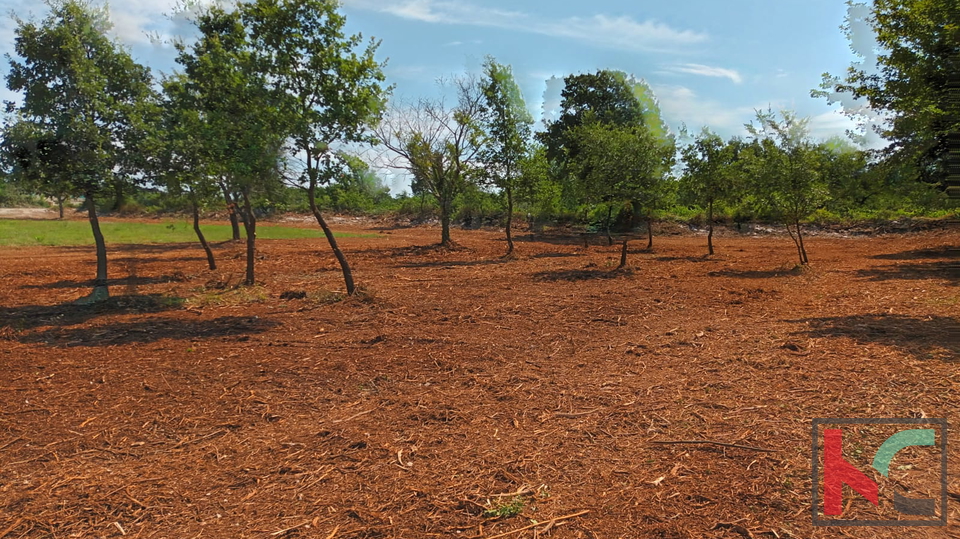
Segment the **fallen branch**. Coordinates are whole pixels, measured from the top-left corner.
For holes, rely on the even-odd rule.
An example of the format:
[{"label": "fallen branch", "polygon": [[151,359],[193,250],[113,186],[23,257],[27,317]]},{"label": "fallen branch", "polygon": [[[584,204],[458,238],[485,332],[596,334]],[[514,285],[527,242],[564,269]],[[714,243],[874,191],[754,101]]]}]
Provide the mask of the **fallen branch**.
[{"label": "fallen branch", "polygon": [[706,440],[676,440],[674,441],[653,441],[649,443],[662,445],[683,444],[690,444],[711,445],[749,450],[769,453],[778,452],[778,450],[735,444]]},{"label": "fallen branch", "polygon": [[550,520],[529,525],[510,531],[488,537],[485,539],[493,539],[500,538],[543,525],[551,527],[559,521],[567,520],[573,518],[589,513],[589,510],[584,510],[579,512],[564,516],[554,518]]},{"label": "fallen branch", "polygon": [[585,416],[596,412],[601,410],[601,408],[595,408],[595,409],[579,412],[566,413],[558,412],[553,413],[554,417],[567,418],[576,418]]},{"label": "fallen branch", "polygon": [[8,527],[0,532],[0,539],[4,538],[19,526],[23,522],[23,518],[18,518],[13,524]]}]

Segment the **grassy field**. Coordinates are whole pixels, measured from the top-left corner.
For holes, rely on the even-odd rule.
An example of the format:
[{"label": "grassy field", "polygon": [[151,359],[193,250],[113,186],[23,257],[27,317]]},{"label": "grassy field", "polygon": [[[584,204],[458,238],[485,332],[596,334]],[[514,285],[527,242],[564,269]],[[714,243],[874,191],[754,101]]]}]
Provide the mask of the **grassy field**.
[{"label": "grassy field", "polygon": [[[91,245],[95,242],[88,221],[14,220],[0,220],[0,246],[64,246]],[[114,222],[101,222],[101,228],[107,244],[129,244],[193,242],[197,239],[190,222],[172,220],[158,223]],[[283,226],[257,226],[257,239],[290,239],[323,237],[322,231],[318,228],[299,228]],[[229,240],[232,236],[230,225],[205,225],[201,228],[206,238],[213,242]],[[357,234],[336,233],[337,237],[357,237]],[[367,234],[360,237],[377,237],[377,234]]]}]

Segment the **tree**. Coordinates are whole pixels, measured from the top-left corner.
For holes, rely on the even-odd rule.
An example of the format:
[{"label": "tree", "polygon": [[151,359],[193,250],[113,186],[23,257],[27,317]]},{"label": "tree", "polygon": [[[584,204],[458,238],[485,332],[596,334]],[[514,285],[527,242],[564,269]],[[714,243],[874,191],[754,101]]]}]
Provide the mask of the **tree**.
[{"label": "tree", "polygon": [[486,175],[494,186],[498,188],[505,194],[507,205],[506,236],[508,244],[507,256],[513,252],[514,246],[511,230],[514,210],[514,194],[522,177],[520,164],[527,154],[533,119],[526,107],[520,90],[514,79],[511,68],[498,63],[490,56],[484,66],[484,77],[481,82],[484,101],[480,123],[486,134],[486,143],[481,151],[479,160],[483,165]]},{"label": "tree", "polygon": [[450,236],[450,226],[454,200],[468,182],[476,179],[479,153],[484,143],[482,131],[478,128],[478,119],[481,115],[483,96],[476,81],[470,78],[458,78],[453,81],[457,94],[457,105],[451,108],[446,107],[443,100],[422,99],[416,106],[406,109],[397,106],[374,130],[380,144],[395,156],[391,166],[405,170],[413,177],[413,183],[434,196],[440,208],[441,232],[441,245],[448,248],[454,245]]},{"label": "tree", "polygon": [[97,271],[93,293],[81,301],[92,302],[108,298],[106,246],[99,226],[96,197],[121,176],[131,174],[149,109],[154,99],[149,70],[133,61],[128,52],[105,35],[110,25],[107,11],[76,0],[53,0],[48,5],[51,11],[40,24],[17,19],[15,53],[22,61],[11,59],[6,85],[11,91],[23,93],[23,101],[18,109],[12,103],[7,106],[15,115],[5,128],[3,149],[4,160],[17,178],[37,185],[40,192],[59,192],[84,197],[96,245]]},{"label": "tree", "polygon": [[306,190],[311,209],[341,267],[348,295],[353,295],[356,290],[350,266],[316,203],[318,186],[330,183],[341,170],[335,147],[338,143],[373,142],[367,130],[380,116],[388,90],[383,87],[382,65],[373,58],[379,44],[372,39],[359,55],[355,50],[363,38],[359,35],[345,36],[343,29],[345,17],[337,12],[337,3],[324,0],[258,0],[240,5],[242,19],[249,25],[251,54],[274,92],[280,96],[293,151],[303,155],[306,164],[303,171],[293,181]]},{"label": "tree", "polygon": [[[951,166],[960,168],[960,5],[954,0],[874,0],[872,4],[848,1],[848,18],[842,28],[852,43],[857,44],[859,25],[865,22],[874,32],[878,50],[853,47],[865,62],[852,64],[843,78],[824,74],[821,90],[814,90],[811,95],[827,98],[831,103],[840,100],[845,93],[866,101],[870,111],[881,113],[884,121],[877,128],[877,132],[892,143],[885,152],[889,158],[912,165],[918,179],[947,187]],[[849,109],[849,115],[863,117],[865,110]],[[960,181],[957,172],[952,172],[955,180]]]},{"label": "tree", "polygon": [[251,51],[248,32],[243,25],[240,12],[227,12],[216,5],[199,13],[194,21],[199,31],[199,37],[191,47],[177,42],[177,62],[184,67],[188,91],[195,96],[203,119],[202,136],[204,151],[216,165],[209,173],[223,182],[225,192],[239,193],[238,204],[246,234],[246,266],[245,285],[255,285],[256,218],[251,201],[255,193],[267,191],[279,184],[288,125],[291,120],[284,115],[282,97],[269,86],[267,74],[263,72]]},{"label": "tree", "polygon": [[809,263],[802,235],[802,221],[827,200],[828,191],[822,180],[816,147],[810,140],[807,131],[808,119],[799,119],[791,111],[781,111],[781,121],[770,111],[756,111],[757,126],[752,122],[745,126],[753,139],[745,158],[747,168],[753,179],[755,190],[762,194],[762,198],[785,225],[797,249],[800,265]]},{"label": "tree", "polygon": [[202,137],[205,133],[204,118],[198,94],[191,92],[190,80],[180,75],[171,77],[164,81],[164,103],[162,119],[155,124],[155,150],[157,157],[154,162],[153,172],[158,183],[165,186],[167,193],[172,196],[186,196],[193,216],[193,228],[206,255],[209,269],[216,270],[215,257],[200,227],[200,209],[204,201],[214,198],[221,190],[215,179],[216,165]]},{"label": "tree", "polygon": [[[664,189],[662,172],[665,161],[672,158],[657,141],[653,134],[642,125],[619,126],[589,121],[571,133],[580,152],[576,164],[576,176],[580,178],[580,190],[589,201],[608,204],[607,234],[612,244],[610,233],[610,209],[616,203],[638,200],[647,208],[654,208]],[[626,264],[626,240],[624,240],[621,261],[621,268]],[[648,213],[648,220],[653,218]]]},{"label": "tree", "polygon": [[714,249],[712,240],[714,229],[714,209],[717,204],[725,202],[731,196],[735,183],[733,165],[736,159],[737,140],[726,144],[723,139],[705,127],[700,134],[695,137],[692,143],[684,147],[681,152],[685,170],[680,180],[680,187],[688,199],[706,207],[708,232],[707,239],[709,255],[714,255]]}]

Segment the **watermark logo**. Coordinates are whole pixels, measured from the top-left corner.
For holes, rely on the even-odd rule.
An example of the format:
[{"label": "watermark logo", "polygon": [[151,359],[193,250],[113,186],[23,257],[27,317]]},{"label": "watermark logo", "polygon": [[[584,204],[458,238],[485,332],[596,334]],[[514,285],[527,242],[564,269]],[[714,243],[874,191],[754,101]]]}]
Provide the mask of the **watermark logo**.
[{"label": "watermark logo", "polygon": [[[819,418],[812,421],[812,513],[814,526],[945,526],[947,521],[947,419],[932,418],[912,419],[855,419]],[[848,495],[844,497],[844,485],[849,486]]]}]

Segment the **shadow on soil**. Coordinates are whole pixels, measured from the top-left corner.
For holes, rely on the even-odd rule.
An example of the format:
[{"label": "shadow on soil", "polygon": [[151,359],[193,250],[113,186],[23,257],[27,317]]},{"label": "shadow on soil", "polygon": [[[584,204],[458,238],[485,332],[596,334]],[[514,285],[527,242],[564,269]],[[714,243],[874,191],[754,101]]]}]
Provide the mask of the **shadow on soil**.
[{"label": "shadow on soil", "polygon": [[713,277],[727,277],[753,279],[760,279],[802,275],[800,269],[795,268],[793,269],[757,270],[721,270],[708,272],[707,275]]},{"label": "shadow on soil", "polygon": [[886,266],[878,268],[857,270],[857,276],[873,281],[902,280],[916,280],[937,279],[946,281],[953,285],[960,285],[960,262],[936,262],[932,263],[911,263]]},{"label": "shadow on soil", "polygon": [[0,309],[0,328],[7,328],[15,330],[26,330],[44,326],[70,326],[84,323],[102,316],[136,314],[153,314],[178,309],[182,306],[184,299],[154,294],[152,295],[136,295],[114,296],[104,301],[91,305],[79,305],[71,303],[49,306],[31,305],[12,308]]},{"label": "shadow on soil", "polygon": [[[185,280],[184,276],[176,274],[174,275],[166,275],[154,277],[131,277],[108,279],[106,284],[110,287],[121,286],[135,286],[161,284],[172,282],[180,282]],[[76,281],[72,280],[65,280],[50,283],[40,284],[22,285],[20,289],[45,289],[68,288],[91,288],[95,285],[93,280]]]},{"label": "shadow on soil", "polygon": [[876,255],[870,258],[885,260],[906,260],[929,259],[936,259],[945,258],[960,259],[960,248],[956,248],[940,247],[942,248],[923,249],[907,251],[895,253]]},{"label": "shadow on soil", "polygon": [[218,338],[234,338],[243,341],[253,334],[266,333],[280,324],[276,322],[255,317],[226,316],[210,320],[191,320],[149,317],[92,328],[88,327],[56,327],[22,335],[17,339],[22,343],[39,343],[54,347],[65,348],[83,346],[93,347],[150,343],[164,339],[183,340]]},{"label": "shadow on soil", "polygon": [[943,359],[960,361],[960,320],[951,317],[935,316],[923,318],[901,315],[890,315],[877,314],[803,319],[790,321],[794,323],[807,323],[811,327],[807,330],[794,333],[816,338],[831,337],[845,337],[853,339],[861,344],[875,343],[893,347],[906,351],[921,359],[925,359],[946,353]]},{"label": "shadow on soil", "polygon": [[548,281],[550,282],[563,281],[573,282],[580,281],[602,279],[613,279],[632,275],[634,270],[627,268],[623,269],[606,270],[596,269],[560,270],[539,272],[533,275],[534,281]]},{"label": "shadow on soil", "polygon": [[499,258],[501,259],[488,259],[469,261],[443,261],[445,260],[434,261],[414,262],[396,265],[395,267],[406,268],[419,268],[436,267],[440,268],[449,267],[459,267],[478,266],[502,264],[509,261],[509,259]]}]

